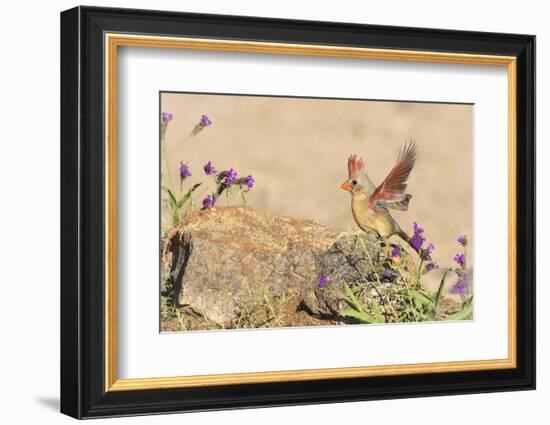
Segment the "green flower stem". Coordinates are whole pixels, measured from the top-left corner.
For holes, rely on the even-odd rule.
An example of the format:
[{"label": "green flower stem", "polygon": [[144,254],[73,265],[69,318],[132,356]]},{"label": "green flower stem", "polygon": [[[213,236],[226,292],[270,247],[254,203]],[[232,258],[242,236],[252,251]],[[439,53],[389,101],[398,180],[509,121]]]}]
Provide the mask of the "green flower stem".
[{"label": "green flower stem", "polygon": [[422,275],[422,269],[424,260],[421,257],[418,270],[417,274],[418,284],[420,284],[420,279]]},{"label": "green flower stem", "polygon": [[[171,152],[168,152],[169,155],[171,155],[178,149],[179,145],[178,145],[174,148],[173,148]],[[184,139],[181,143],[185,143],[185,142],[193,137],[194,136],[190,135],[188,137]]]},{"label": "green flower stem", "polygon": [[[463,301],[462,306],[462,310],[465,306],[465,304],[468,299],[470,295],[470,286],[468,282],[468,279],[464,279],[464,283],[466,287],[466,295]],[[464,259],[464,263],[462,267],[464,273],[466,272],[467,256],[467,247],[465,246],[463,247]]]},{"label": "green flower stem", "polygon": [[[161,137],[162,155],[165,161],[166,165],[166,171],[169,191],[173,194],[174,192],[174,188],[171,175],[171,169],[167,154],[166,153],[166,132],[168,125],[168,121],[161,123]],[[173,199],[176,205],[172,206],[172,221],[173,227],[179,223],[179,207],[177,206],[177,200]],[[181,186],[180,188],[180,199],[181,197]]]},{"label": "green flower stem", "polygon": [[166,166],[168,178],[168,185],[170,189],[173,193],[173,186],[171,178],[171,171],[170,166],[166,152],[166,127],[167,127],[163,122],[163,126],[161,128],[161,139],[162,151],[163,157],[166,163]]},{"label": "green flower stem", "polygon": [[[414,306],[414,303],[410,292],[410,288],[407,279],[399,269],[400,276],[401,274],[401,279],[405,287],[405,292],[407,299],[408,297],[409,305]],[[416,313],[416,309],[415,307],[413,315],[413,319],[414,321],[418,321],[418,317]],[[405,312],[404,317],[405,317],[410,314],[408,313],[410,312]]]},{"label": "green flower stem", "polygon": [[[370,263],[372,268],[375,273],[377,281],[380,287],[382,286],[378,273],[376,272],[374,264],[366,246],[361,238],[358,238],[359,241]],[[382,301],[388,304],[394,316],[394,317],[398,317],[396,312],[393,306],[389,300],[385,297],[381,297]],[[378,289],[377,292],[379,292]]]}]

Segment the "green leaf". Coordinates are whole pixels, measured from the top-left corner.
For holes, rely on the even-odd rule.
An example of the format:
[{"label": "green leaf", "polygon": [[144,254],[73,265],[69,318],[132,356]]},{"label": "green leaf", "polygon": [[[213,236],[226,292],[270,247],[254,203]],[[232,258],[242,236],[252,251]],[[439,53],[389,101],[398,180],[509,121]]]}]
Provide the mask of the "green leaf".
[{"label": "green leaf", "polygon": [[179,209],[177,208],[173,208],[172,211],[172,222],[173,226],[174,226],[178,225],[180,220]]},{"label": "green leaf", "polygon": [[372,304],[372,312],[377,323],[384,323],[385,321],[385,319],[381,312],[380,308],[377,302],[373,301]]},{"label": "green leaf", "polygon": [[372,307],[372,312],[366,311],[364,307],[357,299],[355,295],[351,289],[347,284],[344,284],[344,289],[345,301],[349,304],[351,308],[342,313],[343,316],[352,317],[362,322],[367,323],[384,323],[385,319],[381,312],[378,304],[373,300]]},{"label": "green leaf", "polygon": [[446,270],[442,278],[436,295],[435,300],[435,306],[436,308],[438,304],[442,293],[445,281],[446,276],[448,272]]},{"label": "green leaf", "polygon": [[351,317],[365,323],[377,323],[375,318],[369,314],[363,311],[359,311],[352,309],[350,309],[343,312],[342,315],[346,317]]},{"label": "green leaf", "polygon": [[421,314],[423,322],[424,321],[433,321],[435,320],[435,316],[431,313],[429,312],[425,312]]},{"label": "green leaf", "polygon": [[187,192],[180,200],[177,204],[177,205],[180,209],[191,197],[193,193],[202,183],[197,183],[191,187]]},{"label": "green leaf", "polygon": [[169,195],[170,199],[170,203],[172,208],[177,207],[177,201],[172,191],[169,189],[165,187],[163,187]]},{"label": "green leaf", "polygon": [[459,311],[446,317],[445,320],[465,320],[469,318],[473,313],[473,303],[471,303],[464,306],[463,306],[462,310]]},{"label": "green leaf", "polygon": [[172,191],[168,188],[162,185],[162,189],[166,191],[168,193],[170,201],[170,206],[172,210],[172,225],[175,226],[178,224],[180,219],[178,203],[175,196]]},{"label": "green leaf", "polygon": [[431,297],[421,291],[413,290],[409,291],[410,295],[414,298],[414,300],[422,305],[433,305],[434,302]]},{"label": "green leaf", "polygon": [[344,293],[346,301],[353,308],[361,312],[363,309],[361,305],[348,285],[344,283]]}]

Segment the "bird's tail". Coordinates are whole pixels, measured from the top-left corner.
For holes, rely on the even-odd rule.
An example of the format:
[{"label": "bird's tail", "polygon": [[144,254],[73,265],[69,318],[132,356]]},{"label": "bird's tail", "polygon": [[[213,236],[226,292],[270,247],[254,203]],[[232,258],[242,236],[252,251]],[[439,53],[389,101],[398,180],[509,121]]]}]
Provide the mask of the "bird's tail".
[{"label": "bird's tail", "polygon": [[398,234],[404,241],[408,243],[411,248],[416,252],[417,252],[420,257],[424,260],[431,260],[431,258],[427,250],[421,248],[417,249],[413,244],[410,237],[407,234],[407,233],[402,230],[400,230]]}]

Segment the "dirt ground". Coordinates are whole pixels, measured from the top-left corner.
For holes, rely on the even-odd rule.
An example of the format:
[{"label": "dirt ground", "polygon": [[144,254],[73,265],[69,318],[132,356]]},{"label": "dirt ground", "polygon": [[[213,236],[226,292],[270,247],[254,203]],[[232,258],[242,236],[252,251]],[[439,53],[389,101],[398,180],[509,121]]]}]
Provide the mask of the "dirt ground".
[{"label": "dirt ground", "polygon": [[[281,313],[276,322],[269,324],[269,327],[295,327],[339,325],[340,321],[317,318],[309,314],[295,303],[290,302],[283,306]],[[221,329],[219,325],[208,321],[201,317],[186,316],[185,320],[185,330],[194,331]],[[161,321],[161,332],[175,332],[183,330],[180,320],[176,318]],[[248,326],[244,328],[257,328],[258,326]]]},{"label": "dirt ground", "polygon": [[[296,218],[309,218],[336,228],[349,229],[355,226],[351,213],[349,194],[338,187],[347,177],[347,157],[353,152],[365,157],[367,172],[375,184],[380,183],[393,166],[401,146],[410,138],[417,143],[418,159],[409,179],[408,191],[413,197],[408,212],[391,212],[403,229],[411,233],[413,220],[419,222],[426,230],[426,237],[437,247],[433,257],[444,266],[450,266],[455,253],[459,252],[456,237],[464,233],[472,242],[473,234],[473,109],[472,105],[438,104],[373,101],[334,100],[183,94],[166,93],[161,95],[161,110],[175,115],[167,130],[167,149],[170,155],[173,181],[178,181],[177,165],[181,159],[187,162],[193,175],[185,184],[189,185],[199,181],[208,181],[201,168],[209,160],[219,169],[235,168],[240,175],[253,174],[257,186],[247,195],[247,205]],[[194,138],[186,139],[203,113],[208,115],[213,123]],[[433,287],[438,281],[438,272],[429,274],[426,284]],[[204,184],[197,194],[197,202],[210,190]],[[468,250],[468,263],[472,266],[472,249]],[[237,197],[231,202],[238,203],[242,200]]]}]

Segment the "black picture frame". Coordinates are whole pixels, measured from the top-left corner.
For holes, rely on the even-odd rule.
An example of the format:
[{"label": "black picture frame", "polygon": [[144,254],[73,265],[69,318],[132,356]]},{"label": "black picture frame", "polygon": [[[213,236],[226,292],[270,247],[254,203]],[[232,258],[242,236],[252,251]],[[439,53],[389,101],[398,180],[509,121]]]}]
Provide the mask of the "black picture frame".
[{"label": "black picture frame", "polygon": [[[61,412],[76,418],[82,418],[322,403],[535,389],[535,36],[527,35],[459,31],[322,22],[123,9],[77,7],[61,13],[61,333]],[[517,60],[517,312],[517,367],[512,369],[288,382],[111,392],[105,391],[104,288],[105,253],[104,226],[105,151],[102,141],[104,136],[104,36],[106,32],[130,33],[287,43],[514,56]]]}]

